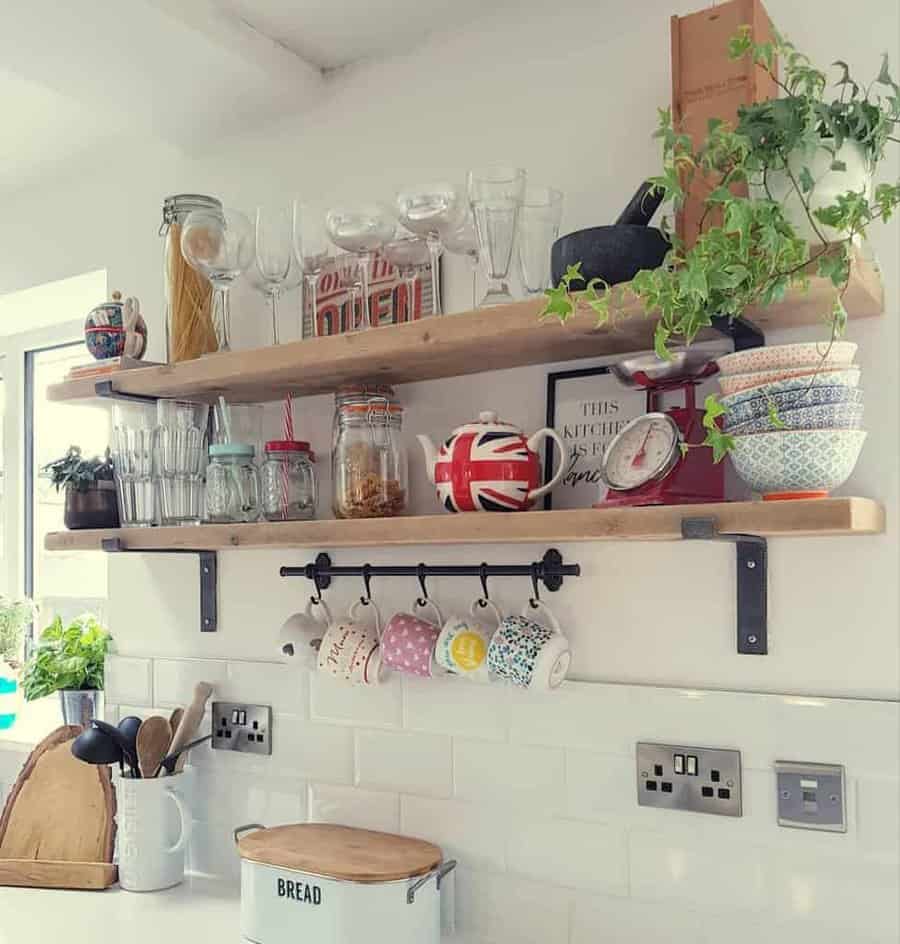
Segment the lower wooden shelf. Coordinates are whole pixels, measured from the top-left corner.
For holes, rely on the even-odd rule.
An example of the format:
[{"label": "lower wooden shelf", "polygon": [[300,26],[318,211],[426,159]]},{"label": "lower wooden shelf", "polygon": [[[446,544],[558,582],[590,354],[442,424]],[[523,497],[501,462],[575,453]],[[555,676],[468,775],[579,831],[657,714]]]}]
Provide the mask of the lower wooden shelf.
[{"label": "lower wooden shelf", "polygon": [[45,548],[50,551],[101,550],[103,539],[118,538],[123,550],[222,550],[239,548],[296,547],[322,548],[415,545],[549,543],[627,540],[680,540],[682,519],[711,517],[721,533],[744,533],[768,537],[789,537],[878,534],[884,531],[884,510],[878,502],[863,497],[775,502],[743,502],[634,508],[561,510],[503,514],[445,514],[387,519],[323,520],[300,522],[235,524],[52,532],[45,537]]}]

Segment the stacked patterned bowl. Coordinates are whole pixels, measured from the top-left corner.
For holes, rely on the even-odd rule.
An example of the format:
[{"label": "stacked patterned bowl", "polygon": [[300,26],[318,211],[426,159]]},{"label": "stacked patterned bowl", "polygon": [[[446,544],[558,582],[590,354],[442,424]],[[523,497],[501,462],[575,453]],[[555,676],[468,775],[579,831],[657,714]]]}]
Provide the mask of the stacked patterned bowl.
[{"label": "stacked patterned bowl", "polygon": [[723,430],[733,437],[732,461],[739,476],[766,500],[824,497],[847,480],[854,469],[867,433],[862,430],[863,394],[858,386],[861,370],[852,363],[858,345],[848,342],[819,342],[763,347],[737,352],[718,358],[721,403],[726,409]]}]

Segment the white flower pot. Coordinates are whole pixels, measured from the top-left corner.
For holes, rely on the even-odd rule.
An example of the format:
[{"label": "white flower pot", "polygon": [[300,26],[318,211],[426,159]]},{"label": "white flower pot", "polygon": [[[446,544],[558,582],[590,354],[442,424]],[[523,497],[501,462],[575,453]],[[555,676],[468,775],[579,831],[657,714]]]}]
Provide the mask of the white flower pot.
[{"label": "white flower pot", "polygon": [[[851,191],[866,193],[867,197],[871,195],[872,183],[871,169],[864,150],[856,141],[846,140],[834,158],[825,148],[820,148],[809,158],[798,151],[791,152],[788,161],[790,172],[799,183],[799,175],[804,167],[808,167],[815,185],[807,196],[811,211],[834,204],[838,195]],[[768,172],[768,190],[774,200],[783,204],[786,217],[800,236],[811,243],[819,244],[821,241],[806,213],[801,200],[787,170]],[[816,222],[816,227],[829,243],[846,237],[846,232]],[[767,192],[760,182],[749,187],[750,196],[755,199],[767,198]],[[846,170],[830,170],[833,160],[845,162]]]}]

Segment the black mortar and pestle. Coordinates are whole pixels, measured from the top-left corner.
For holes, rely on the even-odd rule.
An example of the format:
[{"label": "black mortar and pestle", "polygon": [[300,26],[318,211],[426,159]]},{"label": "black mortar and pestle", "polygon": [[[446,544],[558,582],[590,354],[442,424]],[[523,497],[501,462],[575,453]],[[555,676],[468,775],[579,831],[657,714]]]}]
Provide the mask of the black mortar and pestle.
[{"label": "black mortar and pestle", "polygon": [[573,280],[570,287],[574,291],[582,290],[592,278],[602,278],[610,285],[631,281],[641,269],[655,269],[661,265],[671,245],[659,229],[648,225],[663,199],[662,191],[654,191],[651,182],[644,181],[613,225],[597,226],[573,232],[556,240],[551,251],[552,285],[558,285],[569,266],[581,263],[584,281]]}]

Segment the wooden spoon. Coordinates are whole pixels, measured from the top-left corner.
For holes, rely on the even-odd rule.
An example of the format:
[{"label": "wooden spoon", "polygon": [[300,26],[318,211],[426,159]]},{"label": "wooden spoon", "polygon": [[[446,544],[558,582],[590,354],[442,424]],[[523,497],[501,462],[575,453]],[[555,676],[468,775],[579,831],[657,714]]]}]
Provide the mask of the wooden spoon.
[{"label": "wooden spoon", "polygon": [[153,716],[143,721],[137,735],[136,744],[139,766],[142,777],[151,778],[156,776],[162,762],[169,750],[169,746],[172,740],[172,731],[168,720],[160,716]]},{"label": "wooden spoon", "polygon": [[[184,711],[179,728],[175,731],[168,753],[175,753],[179,751],[193,739],[202,720],[207,702],[213,691],[213,686],[205,682],[198,682],[195,687],[193,699],[191,703]],[[182,771],[187,759],[187,752],[183,752],[179,757],[175,767],[175,773]]]},{"label": "wooden spoon", "polygon": [[170,726],[173,734],[173,738],[179,727],[184,714],[184,709],[180,707],[176,707],[171,713],[169,720]]}]

